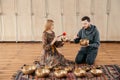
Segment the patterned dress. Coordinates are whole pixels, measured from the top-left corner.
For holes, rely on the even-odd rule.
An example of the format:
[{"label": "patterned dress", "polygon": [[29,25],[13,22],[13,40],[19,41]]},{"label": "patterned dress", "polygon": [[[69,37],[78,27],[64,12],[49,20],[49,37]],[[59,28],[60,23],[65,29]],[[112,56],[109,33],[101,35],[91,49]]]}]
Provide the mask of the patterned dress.
[{"label": "patterned dress", "polygon": [[40,56],[40,60],[39,64],[42,65],[55,66],[59,65],[62,66],[66,66],[74,63],[75,62],[65,59],[65,57],[61,54],[60,54],[56,48],[56,47],[60,47],[63,46],[62,42],[61,41],[57,41],[53,44],[55,45],[50,45],[50,44],[53,40],[55,36],[55,34],[52,30],[52,33],[44,32],[43,33],[43,53],[41,57]]}]

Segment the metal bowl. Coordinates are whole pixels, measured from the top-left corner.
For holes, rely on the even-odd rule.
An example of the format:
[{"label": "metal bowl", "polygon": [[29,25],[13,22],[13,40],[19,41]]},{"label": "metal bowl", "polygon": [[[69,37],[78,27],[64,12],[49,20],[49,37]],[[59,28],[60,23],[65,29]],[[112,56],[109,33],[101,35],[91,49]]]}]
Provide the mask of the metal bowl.
[{"label": "metal bowl", "polygon": [[67,72],[72,72],[73,68],[69,66],[64,68]]},{"label": "metal bowl", "polygon": [[103,74],[103,71],[99,69],[92,69],[91,72],[94,76],[99,76]]},{"label": "metal bowl", "polygon": [[87,72],[91,70],[91,68],[89,67],[84,67],[83,70],[85,70]]},{"label": "metal bowl", "polygon": [[56,70],[58,71],[54,71],[54,76],[57,78],[62,78],[67,76],[67,71],[65,70]]},{"label": "metal bowl", "polygon": [[85,46],[89,44],[89,40],[87,39],[81,39],[80,41],[80,45]]},{"label": "metal bowl", "polygon": [[46,66],[43,68],[47,69],[52,70],[53,66]]},{"label": "metal bowl", "polygon": [[21,70],[25,75],[31,74],[36,70],[36,66],[34,65],[24,65]]},{"label": "metal bowl", "polygon": [[101,69],[101,66],[99,65],[94,66],[97,68],[95,69]]},{"label": "metal bowl", "polygon": [[63,68],[60,66],[56,66],[58,67],[54,67],[54,69],[55,71],[60,70]]},{"label": "metal bowl", "polygon": [[42,68],[44,69],[38,68],[35,72],[36,76],[39,78],[43,78],[49,76],[50,72],[50,70],[48,69]]},{"label": "metal bowl", "polygon": [[86,75],[86,71],[80,68],[76,68],[74,71],[74,74],[78,77],[85,77]]}]

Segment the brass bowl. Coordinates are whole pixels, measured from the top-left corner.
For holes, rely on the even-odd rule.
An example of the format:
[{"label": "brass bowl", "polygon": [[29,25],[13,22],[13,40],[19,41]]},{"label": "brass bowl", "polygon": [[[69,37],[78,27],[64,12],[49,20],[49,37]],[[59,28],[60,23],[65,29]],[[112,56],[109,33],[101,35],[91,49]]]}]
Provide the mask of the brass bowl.
[{"label": "brass bowl", "polygon": [[103,74],[103,71],[99,69],[92,69],[91,72],[94,76],[99,76]]},{"label": "brass bowl", "polygon": [[57,78],[63,78],[67,76],[67,71],[65,70],[56,70],[58,71],[54,71],[54,76]]},{"label": "brass bowl", "polygon": [[35,71],[37,67],[34,65],[27,65],[23,66],[21,70],[23,73],[24,74],[26,75],[31,74]]},{"label": "brass bowl", "polygon": [[76,68],[74,71],[74,74],[78,77],[85,77],[86,75],[86,71],[80,68]]},{"label": "brass bowl", "polygon": [[91,68],[89,67],[84,67],[83,69],[87,72],[91,70]]},{"label": "brass bowl", "polygon": [[55,71],[60,70],[63,68],[60,66],[54,68]]},{"label": "brass bowl", "polygon": [[89,44],[89,40],[87,39],[81,39],[80,41],[80,45],[85,46],[87,46]]},{"label": "brass bowl", "polygon": [[99,65],[94,66],[97,68],[95,69],[101,69],[101,66]]},{"label": "brass bowl", "polygon": [[35,73],[38,78],[43,78],[49,76],[50,72],[50,70],[48,69],[42,68],[44,69],[38,68]]},{"label": "brass bowl", "polygon": [[43,68],[47,69],[52,70],[53,67],[51,66],[46,66]]},{"label": "brass bowl", "polygon": [[69,66],[64,68],[67,72],[72,72],[73,68],[72,70],[72,67]]}]

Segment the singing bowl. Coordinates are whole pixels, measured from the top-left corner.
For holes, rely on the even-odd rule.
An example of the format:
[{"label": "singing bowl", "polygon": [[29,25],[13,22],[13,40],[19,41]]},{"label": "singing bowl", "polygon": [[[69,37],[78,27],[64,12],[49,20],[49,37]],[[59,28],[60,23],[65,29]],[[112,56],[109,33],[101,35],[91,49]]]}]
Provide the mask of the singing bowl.
[{"label": "singing bowl", "polygon": [[89,67],[84,67],[84,70],[87,72],[91,70],[91,68]]},{"label": "singing bowl", "polygon": [[91,72],[94,76],[99,76],[103,74],[103,71],[99,69],[92,69]]},{"label": "singing bowl", "polygon": [[67,76],[67,71],[65,70],[56,70],[58,71],[54,71],[54,76],[57,78],[62,78]]},{"label": "singing bowl", "polygon": [[43,69],[40,68],[36,70],[35,73],[38,78],[44,78],[48,76],[49,76],[50,72],[50,70],[48,69],[43,68]]},{"label": "singing bowl", "polygon": [[26,75],[31,74],[36,70],[36,66],[34,65],[27,65],[23,66],[21,70],[23,73],[24,74]]},{"label": "singing bowl", "polygon": [[97,68],[95,69],[101,69],[101,66],[99,65],[94,66]]},{"label": "singing bowl", "polygon": [[74,70],[74,72],[75,76],[80,77],[85,77],[86,75],[86,71],[80,68],[78,68]]},{"label": "singing bowl", "polygon": [[59,66],[54,68],[55,71],[60,70],[63,68]]},{"label": "singing bowl", "polygon": [[89,40],[87,39],[81,39],[80,41],[80,45],[85,46],[89,44]]},{"label": "singing bowl", "polygon": [[68,67],[63,68],[68,72],[72,72],[72,67],[68,66]]},{"label": "singing bowl", "polygon": [[47,69],[52,70],[53,66],[46,66],[43,68]]}]

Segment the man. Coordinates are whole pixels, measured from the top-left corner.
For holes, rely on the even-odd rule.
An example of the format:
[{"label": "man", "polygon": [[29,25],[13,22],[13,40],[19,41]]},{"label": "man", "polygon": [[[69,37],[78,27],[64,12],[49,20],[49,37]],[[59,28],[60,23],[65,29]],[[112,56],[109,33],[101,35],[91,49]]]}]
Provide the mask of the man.
[{"label": "man", "polygon": [[96,57],[97,55],[98,50],[100,43],[99,33],[95,25],[90,24],[90,18],[87,16],[85,16],[81,19],[83,28],[79,31],[75,39],[74,40],[75,43],[79,43],[80,39],[86,39],[86,37],[89,41],[89,44],[86,46],[81,46],[81,48],[78,52],[77,57],[76,55],[75,61],[77,64],[81,64],[81,63],[85,62],[90,65],[93,65]]}]

